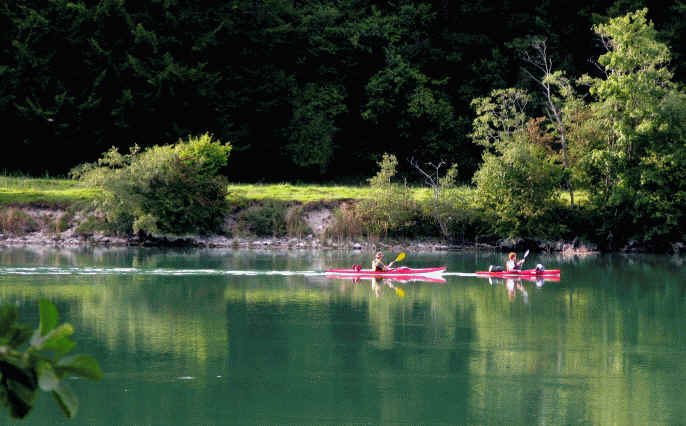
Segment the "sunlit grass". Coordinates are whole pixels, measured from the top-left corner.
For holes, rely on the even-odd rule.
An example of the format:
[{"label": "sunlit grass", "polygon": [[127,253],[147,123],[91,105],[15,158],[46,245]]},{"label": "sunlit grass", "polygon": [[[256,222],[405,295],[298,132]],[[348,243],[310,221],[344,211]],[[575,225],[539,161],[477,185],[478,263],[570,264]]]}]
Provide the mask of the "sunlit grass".
[{"label": "sunlit grass", "polygon": [[81,201],[85,201],[93,198],[97,191],[83,187],[78,181],[68,179],[48,178],[38,178],[15,176],[0,176],[0,205],[25,204],[68,204]]},{"label": "sunlit grass", "polygon": [[[370,186],[348,186],[326,185],[297,185],[285,184],[232,184],[228,186],[229,199],[260,200],[271,200],[299,202],[303,203],[325,201],[373,199],[375,192]],[[413,198],[419,201],[427,199],[433,195],[430,188],[411,187]],[[472,193],[475,189],[465,186],[457,189],[462,195]]]},{"label": "sunlit grass", "polygon": [[[241,184],[236,183],[228,185],[228,197],[229,201],[242,200],[253,200],[257,201],[272,200],[288,202],[308,203],[315,202],[333,202],[343,200],[354,200],[371,199],[375,196],[375,192],[370,186],[336,185],[303,185],[283,183],[279,184]],[[56,178],[42,178],[7,176],[0,176],[0,205],[45,203],[46,204],[66,204],[90,200],[98,191],[84,187],[76,180]],[[429,199],[433,194],[431,189],[426,187],[411,187],[413,199],[420,201]],[[469,186],[461,186],[456,190],[466,199],[473,199],[476,189]],[[575,191],[575,203],[582,204],[588,202],[589,196],[588,191]],[[569,201],[569,193],[562,191],[559,198],[567,204]]]},{"label": "sunlit grass", "polygon": [[315,185],[296,185],[284,183],[282,184],[230,184],[228,187],[229,199],[265,200],[294,201],[305,203],[309,202],[326,201],[332,201],[350,199],[367,199],[373,197],[373,192],[369,187],[355,186],[341,186],[329,185],[325,186]]}]

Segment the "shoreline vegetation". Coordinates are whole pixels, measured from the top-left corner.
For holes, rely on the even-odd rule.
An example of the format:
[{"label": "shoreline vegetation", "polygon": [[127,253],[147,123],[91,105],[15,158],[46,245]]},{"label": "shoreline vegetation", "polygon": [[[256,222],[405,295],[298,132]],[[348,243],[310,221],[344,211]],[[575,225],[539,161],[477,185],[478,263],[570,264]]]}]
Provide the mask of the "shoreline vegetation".
[{"label": "shoreline vegetation", "polygon": [[[378,247],[395,242],[447,248],[476,247],[517,250],[683,253],[686,249],[686,87],[670,67],[682,56],[678,48],[674,53],[644,8],[595,18],[588,35],[601,40],[598,51],[583,51],[583,62],[591,55],[594,66],[590,74],[558,62],[563,53],[550,38],[533,34],[504,43],[518,59],[524,80],[506,81],[487,73],[470,89],[445,66],[464,52],[417,49],[408,32],[386,33],[383,46],[374,44],[379,30],[397,28],[398,18],[420,17],[432,30],[442,28],[429,5],[410,2],[401,8],[374,12],[370,22],[365,8],[358,25],[330,33],[351,35],[326,42],[326,51],[335,46],[368,46],[359,52],[386,52],[385,61],[372,61],[364,88],[359,86],[360,69],[347,62],[341,75],[327,64],[319,77],[276,72],[285,78],[278,91],[267,90],[251,65],[248,79],[230,80],[231,69],[210,72],[215,80],[257,89],[273,107],[253,102],[255,93],[241,91],[249,116],[232,115],[231,108],[197,101],[198,87],[188,99],[195,107],[208,106],[201,116],[219,120],[212,123],[194,121],[186,131],[175,114],[186,110],[174,102],[156,102],[154,93],[188,88],[171,56],[165,55],[164,73],[149,70],[123,46],[114,55],[128,58],[123,69],[142,71],[147,83],[136,96],[129,89],[107,102],[94,93],[79,103],[73,94],[89,92],[22,78],[44,68],[21,56],[16,69],[11,69],[6,87],[65,87],[46,104],[27,94],[25,106],[8,99],[6,105],[20,116],[42,121],[39,133],[23,135],[26,148],[49,142],[64,158],[36,148],[29,170],[13,163],[12,169],[69,174],[69,179],[7,180],[0,197],[0,230],[6,243],[24,241],[31,236],[42,242],[152,245],[248,245],[261,240],[261,245]],[[105,15],[99,7],[53,4],[67,22],[83,24]],[[106,114],[87,121],[98,126],[115,116],[119,132],[66,130],[92,108]],[[12,21],[19,35],[40,21],[49,35],[50,19],[36,20],[40,11],[19,7]],[[323,185],[236,185],[228,181],[274,181],[365,182],[357,186]],[[119,88],[121,79],[109,80],[110,70],[97,70],[92,79],[80,77],[95,89]],[[102,53],[111,51],[89,38],[87,44],[97,48],[97,56],[84,58],[89,64],[102,63]],[[15,46],[34,60],[49,49],[39,43],[31,48]],[[289,8],[295,21],[311,22],[310,9]],[[293,25],[284,21],[262,33],[269,40]],[[202,62],[184,77],[192,81],[207,81],[201,72],[208,63]],[[107,152],[91,138],[106,134],[114,140]],[[172,108],[152,111],[134,107],[136,99],[147,99],[148,105]],[[270,121],[263,107],[286,112],[282,120]],[[88,140],[88,150],[63,149],[78,145],[75,134]],[[212,45],[210,38],[192,38],[194,49]],[[149,75],[175,77],[155,88]],[[137,26],[135,40],[158,37]],[[462,94],[459,101],[442,90],[452,84]],[[221,26],[234,11],[232,7],[220,13]],[[135,50],[143,58],[158,57],[141,50],[137,40]],[[140,17],[121,4],[121,16]],[[428,63],[417,51],[437,53]],[[252,134],[246,121],[255,121],[260,131]],[[59,133],[69,145],[60,145],[52,137]],[[414,18],[400,27],[416,30]],[[149,120],[152,113],[161,113],[165,120]],[[443,70],[436,75],[426,74],[436,65]],[[368,133],[350,138],[359,128]],[[6,157],[19,163],[18,154]]]},{"label": "shoreline vegetation", "polygon": [[[195,234],[174,235],[152,234],[141,232],[124,235],[117,235],[99,228],[97,216],[89,207],[96,193],[73,179],[38,178],[14,176],[0,177],[0,246],[51,246],[56,247],[101,246],[194,247],[318,250],[340,249],[369,251],[380,250],[441,251],[474,250],[488,250],[503,251],[531,249],[539,251],[578,255],[605,251],[592,241],[579,237],[553,239],[474,235],[470,238],[442,238],[436,225],[415,223],[413,227],[431,230],[425,234],[366,235],[361,231],[358,236],[341,228],[341,216],[355,205],[373,198],[374,188],[365,186],[270,184],[228,184],[227,204],[229,208],[219,232],[205,235]],[[432,199],[428,188],[409,188],[413,202],[422,203]],[[628,245],[615,251],[634,252],[649,251],[637,245]],[[458,189],[465,198],[473,188],[463,187]],[[678,253],[683,252],[683,245],[675,244],[671,252]]]}]

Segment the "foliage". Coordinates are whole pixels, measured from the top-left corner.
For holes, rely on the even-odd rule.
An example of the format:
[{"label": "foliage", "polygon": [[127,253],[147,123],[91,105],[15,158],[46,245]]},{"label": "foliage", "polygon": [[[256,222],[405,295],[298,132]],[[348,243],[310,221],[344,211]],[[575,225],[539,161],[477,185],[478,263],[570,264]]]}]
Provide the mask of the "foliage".
[{"label": "foliage", "polygon": [[601,37],[607,50],[597,61],[605,73],[606,78],[593,78],[585,76],[580,80],[590,86],[590,93],[595,96],[591,106],[594,124],[604,133],[587,155],[594,160],[591,164],[601,178],[600,182],[594,184],[600,195],[607,202],[613,195],[614,189],[626,185],[633,186],[630,172],[650,142],[647,136],[656,131],[661,123],[658,114],[658,106],[671,86],[671,74],[665,66],[671,57],[667,46],[657,40],[657,33],[646,17],[648,10],[644,9],[593,27],[594,31]]},{"label": "foliage", "polygon": [[[417,157],[422,163],[438,157],[459,166],[463,180],[468,180],[478,164],[480,153],[466,135],[474,117],[469,102],[498,88],[525,86],[517,70],[518,54],[512,43],[530,36],[544,38],[561,59],[558,66],[574,76],[588,69],[587,58],[595,54],[589,27],[608,16],[620,16],[637,2],[582,0],[573,4],[530,1],[499,3],[476,0],[462,2],[428,1],[368,2],[357,0],[338,2],[272,0],[268,2],[241,0],[217,4],[171,1],[147,3],[118,1],[94,2],[75,0],[38,3],[9,1],[0,10],[0,65],[0,112],[16,154],[1,157],[0,168],[39,173],[65,173],[76,164],[93,161],[112,145],[126,153],[135,142],[143,149],[211,129],[219,140],[230,140],[235,144],[233,175],[238,181],[326,180],[365,175],[375,167],[376,153],[390,152],[401,158]],[[683,55],[683,1],[669,0],[651,12],[664,37]],[[674,64],[683,82],[683,63],[676,54]],[[399,175],[407,173],[406,163],[399,165]],[[280,167],[254,167],[279,162]],[[368,152],[373,141],[375,153]]]},{"label": "foliage", "polygon": [[493,90],[487,97],[473,99],[472,105],[476,113],[476,117],[473,122],[473,131],[470,135],[474,143],[494,151],[502,153],[508,146],[514,135],[525,128],[528,117],[525,110],[531,97],[524,90],[515,88]]},{"label": "foliage", "polygon": [[366,227],[362,217],[362,212],[353,205],[348,203],[343,203],[335,210],[332,223],[326,230],[325,236],[328,238],[335,238],[342,240],[357,238],[365,235]]},{"label": "foliage", "polygon": [[684,238],[683,214],[683,200],[686,187],[682,178],[686,145],[684,122],[686,115],[686,94],[672,82],[672,74],[667,66],[671,56],[669,48],[661,42],[653,25],[647,18],[647,10],[643,9],[611,20],[607,23],[595,26],[594,31],[602,38],[607,51],[597,59],[605,74],[604,78],[583,77],[581,81],[589,85],[593,98],[589,106],[591,123],[597,130],[586,147],[583,164],[585,173],[593,193],[592,202],[606,219],[604,226],[606,238],[623,245],[630,239],[641,239],[644,244],[661,246]]},{"label": "foliage", "polygon": [[473,180],[477,187],[476,204],[484,210],[484,215],[492,221],[492,228],[497,235],[518,236],[546,236],[545,226],[541,221],[559,196],[558,191],[562,176],[561,168],[556,164],[556,156],[550,146],[551,137],[540,129],[540,120],[530,120],[525,109],[530,96],[521,89],[510,88],[503,90],[495,90],[487,97],[475,99],[472,104],[476,109],[477,117],[474,121],[472,137],[475,143],[484,146],[483,161]]},{"label": "foliage", "polygon": [[212,137],[209,133],[205,133],[197,137],[189,136],[186,141],[181,140],[174,146],[174,150],[181,161],[190,161],[196,163],[199,170],[200,175],[210,178],[218,174],[228,163],[228,157],[232,148],[230,144],[222,144],[217,141],[213,141]]},{"label": "foliage", "polygon": [[16,208],[8,208],[0,212],[0,231],[3,233],[21,235],[38,230],[38,223],[29,215],[25,212]]},{"label": "foliage", "polygon": [[253,206],[241,211],[236,218],[241,234],[253,234],[259,236],[273,236],[275,237],[284,235],[286,231],[285,206],[282,203],[271,201],[267,201],[257,205]]},{"label": "foliage", "polygon": [[93,214],[89,214],[81,221],[80,221],[75,230],[76,235],[90,235],[96,232],[101,231],[105,231],[111,229],[106,222],[104,218],[98,215]]},{"label": "foliage", "polygon": [[507,144],[499,155],[488,152],[484,153],[483,164],[474,176],[474,181],[477,186],[477,203],[488,213],[492,212],[494,222],[493,226],[497,234],[511,236],[547,236],[546,225],[542,220],[555,204],[561,176],[560,168],[554,163],[541,146],[531,143],[520,134],[511,143]]},{"label": "foliage", "polygon": [[301,205],[291,205],[289,203],[273,200],[263,200],[239,211],[235,216],[237,232],[244,235],[254,235],[268,237],[281,237],[286,235],[296,237],[301,237],[312,232],[305,220],[305,207]]},{"label": "foliage", "polygon": [[176,145],[154,146],[142,152],[136,147],[132,148],[129,154],[120,154],[116,148],[112,148],[97,163],[85,164],[71,172],[89,187],[101,189],[96,199],[96,205],[104,215],[108,224],[114,232],[123,233],[143,231],[153,233],[180,234],[194,232],[204,233],[218,230],[223,220],[226,207],[226,183],[224,178],[216,175],[217,171],[226,164],[226,157],[231,149],[230,145],[211,140],[210,136],[204,135],[199,138],[189,138],[188,142],[179,141]]},{"label": "foliage", "polygon": [[343,103],[342,89],[334,87],[319,87],[313,84],[308,84],[305,88],[295,93],[294,100],[293,115],[290,125],[286,131],[290,143],[286,147],[290,154],[294,164],[303,167],[318,167],[322,173],[326,170],[329,164],[333,159],[334,145],[334,137],[338,130],[335,123],[335,118],[346,111],[346,107]]},{"label": "foliage", "polygon": [[75,343],[69,338],[75,331],[69,323],[58,325],[58,309],[49,301],[44,299],[39,302],[40,320],[39,328],[32,332],[28,327],[17,323],[18,313],[17,307],[9,304],[0,306],[0,399],[12,418],[23,418],[27,416],[34,405],[39,390],[51,393],[62,411],[68,418],[74,417],[78,409],[78,398],[64,381],[67,376],[75,376],[97,381],[102,379],[102,373],[96,360],[88,355],[67,355],[74,349]]},{"label": "foliage", "polygon": [[305,218],[305,206],[292,204],[273,200],[264,200],[238,212],[235,216],[236,226],[235,232],[241,235],[254,235],[264,237],[280,237],[287,236],[300,238],[312,232]]},{"label": "foliage", "polygon": [[69,210],[61,214],[58,213],[56,217],[53,220],[51,215],[48,216],[47,226],[50,232],[56,233],[60,233],[65,231],[70,228],[73,224],[74,218],[74,213],[70,210]]},{"label": "foliage", "polygon": [[306,235],[313,233],[305,218],[305,206],[293,206],[287,210],[286,217],[286,231],[288,236],[301,238]]},{"label": "foliage", "polygon": [[565,174],[564,181],[569,194],[570,206],[574,207],[574,180],[570,173],[575,169],[570,162],[569,133],[569,121],[567,114],[572,108],[565,108],[565,103],[576,106],[578,98],[570,81],[566,76],[564,71],[553,70],[553,62],[548,53],[546,41],[534,39],[524,54],[525,61],[533,67],[538,75],[534,75],[530,70],[525,69],[529,75],[540,87],[544,96],[544,111],[559,143],[559,154]]},{"label": "foliage", "polygon": [[398,235],[410,235],[413,227],[416,223],[416,218],[419,214],[418,205],[413,201],[411,191],[405,182],[400,184],[390,181],[395,175],[398,162],[394,155],[384,153],[378,164],[379,170],[375,176],[369,179],[370,186],[374,196],[370,199],[363,200],[354,206],[366,225],[368,234],[375,236]]},{"label": "foliage", "polygon": [[440,172],[443,162],[436,164],[428,163],[434,169],[432,173],[427,172],[417,163],[413,159],[412,164],[425,178],[425,184],[431,189],[431,196],[420,203],[423,210],[423,214],[438,226],[442,238],[452,238],[459,235],[464,241],[466,228],[472,228],[469,223],[472,217],[473,211],[466,197],[456,186],[456,180],[458,172],[456,164],[451,165],[445,173],[441,176]]}]

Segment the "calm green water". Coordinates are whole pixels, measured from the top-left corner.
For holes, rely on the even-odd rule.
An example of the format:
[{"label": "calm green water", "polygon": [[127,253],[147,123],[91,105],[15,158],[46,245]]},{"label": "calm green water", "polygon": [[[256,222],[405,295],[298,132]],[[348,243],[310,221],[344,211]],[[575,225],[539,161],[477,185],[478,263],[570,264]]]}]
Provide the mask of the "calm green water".
[{"label": "calm green water", "polygon": [[[447,253],[409,254],[403,263],[413,267],[447,265],[446,283],[414,282],[378,282],[329,279],[320,272],[327,268],[369,263],[372,253],[223,251],[219,250],[166,251],[119,249],[39,250],[0,249],[0,299],[19,305],[23,322],[37,325],[37,300],[44,297],[56,302],[63,319],[75,325],[77,350],[96,356],[106,374],[102,383],[70,380],[82,404],[76,419],[65,421],[51,397],[43,394],[27,421],[9,424],[132,425],[312,424],[680,424],[686,417],[683,389],[686,381],[686,258],[664,256],[599,256],[568,258],[531,254],[526,262],[563,270],[560,282],[503,282],[462,275],[505,260],[503,255]],[[1,411],[0,424],[8,418]]]}]

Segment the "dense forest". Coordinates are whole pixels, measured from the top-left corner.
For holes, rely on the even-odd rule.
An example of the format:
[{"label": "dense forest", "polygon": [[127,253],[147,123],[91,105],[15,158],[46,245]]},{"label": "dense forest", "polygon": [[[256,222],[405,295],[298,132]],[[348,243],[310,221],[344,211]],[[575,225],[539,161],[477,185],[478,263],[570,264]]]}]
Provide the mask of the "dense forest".
[{"label": "dense forest", "polygon": [[331,1],[237,0],[228,2],[89,0],[3,0],[0,10],[0,107],[6,144],[0,167],[7,172],[60,175],[84,161],[93,161],[113,145],[125,151],[134,144],[144,147],[175,142],[183,137],[209,132],[217,139],[230,142],[234,148],[227,173],[233,181],[333,181],[360,182],[374,174],[376,163],[386,151],[398,156],[400,173],[411,171],[408,160],[456,162],[460,181],[469,182],[480,164],[483,147],[471,141],[476,114],[472,101],[495,90],[516,87],[530,90],[532,114],[544,116],[545,97],[527,72],[522,53],[532,39],[544,39],[552,65],[572,77],[603,74],[592,62],[606,50],[592,26],[645,6],[660,40],[671,48],[670,68],[677,83],[686,79],[682,38],[686,24],[686,6],[682,1],[590,0],[576,2],[506,1]]}]

